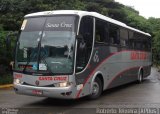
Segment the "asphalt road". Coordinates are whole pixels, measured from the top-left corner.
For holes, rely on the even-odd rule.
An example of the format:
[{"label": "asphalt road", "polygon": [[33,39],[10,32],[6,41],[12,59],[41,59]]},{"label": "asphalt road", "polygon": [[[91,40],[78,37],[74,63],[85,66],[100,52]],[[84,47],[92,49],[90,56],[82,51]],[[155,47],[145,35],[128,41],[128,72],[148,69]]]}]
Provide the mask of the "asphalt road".
[{"label": "asphalt road", "polygon": [[0,114],[54,114],[90,114],[97,113],[116,114],[114,113],[125,114],[129,113],[132,114],[156,114],[160,113],[160,73],[156,71],[158,70],[156,68],[152,68],[152,72],[150,76],[147,78],[145,80],[142,84],[133,83],[105,91],[99,99],[95,100],[89,100],[86,98],[84,98],[76,100],[63,100],[47,98],[30,96],[20,95],[15,94],[12,88],[10,89],[0,90]]}]

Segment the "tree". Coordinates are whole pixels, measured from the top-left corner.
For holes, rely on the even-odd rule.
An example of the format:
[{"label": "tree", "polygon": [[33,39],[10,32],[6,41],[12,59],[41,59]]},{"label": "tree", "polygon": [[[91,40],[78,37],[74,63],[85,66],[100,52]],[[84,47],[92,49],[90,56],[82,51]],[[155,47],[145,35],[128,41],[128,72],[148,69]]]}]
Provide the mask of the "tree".
[{"label": "tree", "polygon": [[154,33],[155,34],[153,42],[153,54],[154,62],[156,65],[160,65],[160,30]]},{"label": "tree", "polygon": [[[5,46],[4,41],[5,35],[8,33],[5,31],[18,31],[20,28],[24,15],[35,12],[50,10],[83,10],[92,11],[100,13],[104,15],[120,21],[130,26],[149,33],[152,35],[153,39],[153,45],[155,51],[156,49],[156,53],[154,53],[155,56],[157,52],[158,53],[160,53],[159,48],[159,42],[160,34],[159,36],[160,28],[160,19],[157,19],[152,17],[148,19],[144,18],[138,14],[140,13],[133,8],[128,6],[125,6],[119,3],[114,0],[63,0],[0,0],[0,42],[2,47],[4,47]],[[0,57],[1,59],[4,52],[3,52],[2,48],[0,50]],[[155,61],[158,61],[157,57],[156,59],[155,57]]]}]

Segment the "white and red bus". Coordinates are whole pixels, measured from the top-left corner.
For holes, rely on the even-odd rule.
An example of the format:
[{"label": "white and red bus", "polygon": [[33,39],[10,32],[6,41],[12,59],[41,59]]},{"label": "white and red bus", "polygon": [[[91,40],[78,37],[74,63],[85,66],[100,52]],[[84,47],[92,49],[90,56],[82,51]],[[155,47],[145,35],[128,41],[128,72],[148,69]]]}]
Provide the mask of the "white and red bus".
[{"label": "white and red bus", "polygon": [[150,74],[152,61],[151,46],[151,35],[128,26],[123,23],[97,13],[93,12],[69,10],[61,10],[57,11],[47,11],[30,14],[25,16],[24,19],[19,37],[17,41],[15,54],[14,77],[14,91],[19,94],[48,97],[70,99],[80,98],[84,96],[89,96],[93,99],[99,97],[104,90],[128,83],[138,80],[140,82]]}]

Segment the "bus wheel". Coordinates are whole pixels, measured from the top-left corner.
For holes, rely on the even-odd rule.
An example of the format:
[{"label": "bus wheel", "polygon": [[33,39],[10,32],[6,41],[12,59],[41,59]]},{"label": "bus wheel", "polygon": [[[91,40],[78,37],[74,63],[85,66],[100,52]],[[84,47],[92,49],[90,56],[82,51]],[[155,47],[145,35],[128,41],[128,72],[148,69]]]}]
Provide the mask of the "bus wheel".
[{"label": "bus wheel", "polygon": [[91,90],[92,88],[92,92],[90,96],[88,97],[91,99],[96,99],[101,95],[102,91],[102,80],[101,82],[100,78],[96,77],[96,79],[94,80]]},{"label": "bus wheel", "polygon": [[142,70],[141,70],[138,76],[138,83],[142,83],[143,79],[143,74]]}]

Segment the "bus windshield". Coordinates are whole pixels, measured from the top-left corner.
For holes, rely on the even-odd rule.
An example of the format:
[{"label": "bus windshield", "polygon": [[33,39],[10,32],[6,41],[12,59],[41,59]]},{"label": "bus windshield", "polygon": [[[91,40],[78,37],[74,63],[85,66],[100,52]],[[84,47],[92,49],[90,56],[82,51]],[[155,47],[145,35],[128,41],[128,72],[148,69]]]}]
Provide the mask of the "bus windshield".
[{"label": "bus windshield", "polygon": [[49,72],[55,74],[69,74],[73,72],[74,51],[76,32],[77,21],[77,17],[72,15],[62,15],[57,16],[47,17],[41,17],[29,18],[25,19],[22,25],[21,29],[22,31],[18,40],[17,45],[15,61],[15,70],[18,70],[31,72],[35,72],[39,71],[44,72]]}]

